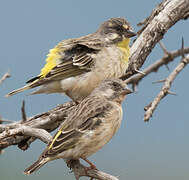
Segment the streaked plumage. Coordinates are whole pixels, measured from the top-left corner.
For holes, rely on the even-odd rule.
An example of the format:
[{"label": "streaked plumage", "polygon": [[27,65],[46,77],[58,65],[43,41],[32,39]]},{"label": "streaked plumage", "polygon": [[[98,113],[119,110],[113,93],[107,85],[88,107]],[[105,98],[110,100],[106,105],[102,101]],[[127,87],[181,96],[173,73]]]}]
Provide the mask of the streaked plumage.
[{"label": "streaked plumage", "polygon": [[127,94],[131,93],[131,90],[127,89],[125,83],[120,80],[105,80],[99,87],[95,88],[93,92],[76,106],[69,114],[67,118],[63,123],[58,131],[53,138],[52,142],[49,143],[47,147],[36,162],[24,171],[25,174],[30,174],[38,169],[42,166],[49,161],[56,159],[63,158],[68,162],[71,160],[77,160],[81,158],[85,160],[88,157],[96,152],[104,146],[112,137],[116,132],[120,126],[122,118],[122,108],[121,104]]},{"label": "streaked plumage", "polygon": [[130,40],[129,38],[135,35],[130,25],[125,19],[121,18],[112,18],[102,24],[96,32],[79,38],[64,40],[58,44],[55,48],[50,50],[49,54],[47,55],[46,64],[39,75],[31,80],[27,81],[27,85],[22,88],[10,92],[7,96],[10,96],[22,91],[40,86],[42,86],[31,94],[48,93],[64,93],[75,101],[79,101],[88,96],[95,87],[101,82],[105,79],[112,78],[117,78],[123,75],[127,69],[130,52],[129,44]]}]

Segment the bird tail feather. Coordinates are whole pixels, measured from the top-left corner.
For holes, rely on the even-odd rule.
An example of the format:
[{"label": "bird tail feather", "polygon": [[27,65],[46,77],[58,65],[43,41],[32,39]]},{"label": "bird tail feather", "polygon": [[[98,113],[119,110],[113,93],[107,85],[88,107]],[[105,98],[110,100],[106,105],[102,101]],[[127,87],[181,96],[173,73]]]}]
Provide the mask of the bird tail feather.
[{"label": "bird tail feather", "polygon": [[39,169],[45,164],[49,161],[49,158],[41,158],[43,157],[40,158],[30,166],[26,169],[24,170],[24,174],[28,175],[34,172],[35,171],[37,171]]},{"label": "bird tail feather", "polygon": [[5,96],[8,97],[16,94],[22,92],[31,88],[31,86],[29,84],[25,86],[18,89],[12,91]]}]

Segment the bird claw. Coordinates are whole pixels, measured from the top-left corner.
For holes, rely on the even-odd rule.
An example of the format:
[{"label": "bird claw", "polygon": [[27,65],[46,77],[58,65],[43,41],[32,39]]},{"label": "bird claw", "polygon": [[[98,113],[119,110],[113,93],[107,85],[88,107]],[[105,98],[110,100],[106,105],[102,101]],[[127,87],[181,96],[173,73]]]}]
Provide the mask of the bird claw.
[{"label": "bird claw", "polygon": [[[84,167],[85,174],[88,175],[88,171],[91,170],[98,170],[94,164],[92,165],[91,165],[88,167]],[[93,180],[95,178],[91,177],[90,180]]]},{"label": "bird claw", "polygon": [[89,167],[85,167],[85,170],[86,172],[90,170],[98,170],[95,165],[90,165]]}]

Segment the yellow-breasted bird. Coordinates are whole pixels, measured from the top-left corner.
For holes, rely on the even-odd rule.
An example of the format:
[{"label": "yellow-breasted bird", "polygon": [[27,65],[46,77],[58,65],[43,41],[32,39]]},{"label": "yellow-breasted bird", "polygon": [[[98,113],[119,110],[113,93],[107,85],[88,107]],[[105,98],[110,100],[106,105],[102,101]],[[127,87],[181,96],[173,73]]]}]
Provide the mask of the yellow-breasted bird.
[{"label": "yellow-breasted bird", "polygon": [[22,91],[40,86],[42,86],[31,94],[48,93],[64,93],[69,96],[72,100],[77,101],[81,100],[90,94],[95,87],[101,82],[105,79],[112,78],[118,78],[124,74],[127,68],[130,54],[130,46],[129,48],[130,37],[137,35],[132,31],[132,28],[128,22],[123,18],[111,18],[103,23],[96,32],[79,38],[64,40],[59,43],[55,48],[51,49],[48,55],[47,54],[46,64],[39,75],[29,80],[25,86],[11,92],[6,96],[10,96]]},{"label": "yellow-breasted bird", "polygon": [[87,158],[88,157],[96,152],[104,146],[113,136],[117,131],[120,126],[122,118],[122,106],[121,104],[127,94],[133,92],[125,86],[127,85],[121,80],[117,79],[111,80],[104,80],[98,87],[93,90],[91,94],[79,103],[76,108],[69,112],[68,116],[64,122],[63,122],[58,131],[54,136],[52,141],[48,145],[41,155],[37,161],[24,171],[25,174],[30,174],[37,170],[49,161],[57,159],[62,158],[69,164],[71,160],[77,160],[82,159],[89,163],[91,168],[96,168],[94,164],[90,162]]}]

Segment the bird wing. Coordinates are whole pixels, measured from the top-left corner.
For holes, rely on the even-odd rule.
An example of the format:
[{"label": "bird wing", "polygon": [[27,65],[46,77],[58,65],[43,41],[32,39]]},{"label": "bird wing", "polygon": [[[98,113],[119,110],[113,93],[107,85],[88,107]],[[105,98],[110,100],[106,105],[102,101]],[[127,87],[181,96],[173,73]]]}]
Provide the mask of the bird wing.
[{"label": "bird wing", "polygon": [[46,60],[47,63],[41,71],[40,75],[29,80],[27,83],[30,83],[32,88],[53,80],[62,80],[67,78],[72,77],[91,71],[91,68],[94,66],[95,62],[95,56],[100,50],[103,45],[103,43],[100,39],[96,38],[91,38],[91,36],[85,36],[82,38],[65,40],[59,43],[54,49],[50,50],[50,52]]},{"label": "bird wing", "polygon": [[43,153],[43,157],[52,156],[67,150],[75,147],[83,134],[84,134],[89,130],[93,130],[99,126],[100,125],[105,114],[106,113],[111,109],[112,105],[109,103],[102,103],[102,101],[98,101],[94,103],[95,102],[90,99],[88,99],[87,103],[83,103],[81,102],[73,111],[64,122],[59,130],[54,136],[52,142],[50,142],[47,148]]},{"label": "bird wing", "polygon": [[96,55],[101,49],[104,45],[104,42],[99,38],[93,34],[90,34],[90,35],[75,39],[72,39],[64,40],[57,45],[54,49],[51,49],[47,57],[46,61],[46,65],[42,68],[41,72],[38,76],[31,79],[27,81],[25,86],[18,89],[14,90],[6,95],[7,97],[23,91],[29,89],[45,84],[51,81],[56,81],[65,79],[70,77],[74,77],[87,72],[91,71],[92,67],[95,65]]},{"label": "bird wing", "polygon": [[56,80],[63,79],[76,76],[82,74],[82,73],[90,71],[92,66],[94,65],[94,61],[93,54],[94,56],[97,52],[97,51],[93,49],[83,45],[78,44],[70,50],[65,51],[63,55],[60,60],[60,63],[53,68],[45,77],[46,78]]}]

